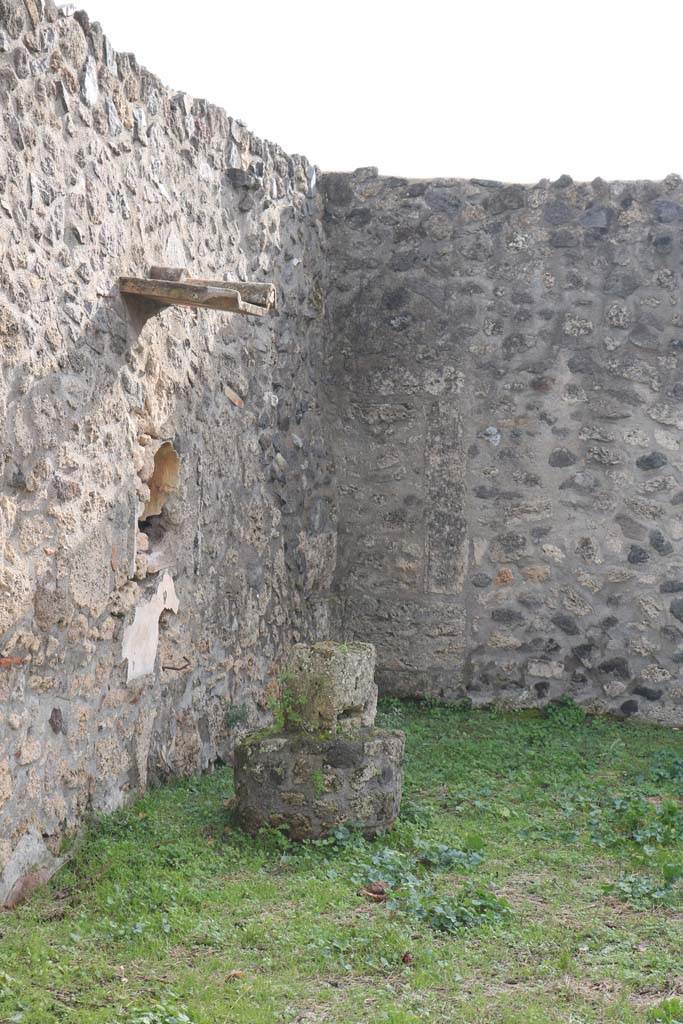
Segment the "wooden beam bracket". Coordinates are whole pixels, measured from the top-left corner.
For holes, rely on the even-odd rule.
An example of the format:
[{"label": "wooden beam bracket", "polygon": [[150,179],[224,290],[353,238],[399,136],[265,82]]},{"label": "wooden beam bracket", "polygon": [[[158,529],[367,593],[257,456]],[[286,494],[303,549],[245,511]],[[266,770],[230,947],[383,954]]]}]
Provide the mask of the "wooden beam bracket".
[{"label": "wooden beam bracket", "polygon": [[183,270],[179,268],[152,267],[147,278],[119,277],[119,289],[122,295],[129,299],[136,298],[157,304],[161,308],[173,305],[180,305],[238,313],[243,315],[263,317],[276,307],[276,291],[274,285],[243,282],[186,278]]}]

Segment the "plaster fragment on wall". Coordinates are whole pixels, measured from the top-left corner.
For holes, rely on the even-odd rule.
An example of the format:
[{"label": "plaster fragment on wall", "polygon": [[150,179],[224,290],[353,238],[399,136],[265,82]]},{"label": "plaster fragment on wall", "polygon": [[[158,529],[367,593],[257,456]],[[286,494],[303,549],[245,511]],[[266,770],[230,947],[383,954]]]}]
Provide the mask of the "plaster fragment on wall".
[{"label": "plaster fragment on wall", "polygon": [[172,579],[169,574],[165,573],[159,584],[156,592],[150,601],[137,607],[133,622],[125,628],[123,637],[122,660],[128,659],[128,681],[153,672],[159,640],[159,617],[164,610],[170,610],[177,614],[179,603]]}]

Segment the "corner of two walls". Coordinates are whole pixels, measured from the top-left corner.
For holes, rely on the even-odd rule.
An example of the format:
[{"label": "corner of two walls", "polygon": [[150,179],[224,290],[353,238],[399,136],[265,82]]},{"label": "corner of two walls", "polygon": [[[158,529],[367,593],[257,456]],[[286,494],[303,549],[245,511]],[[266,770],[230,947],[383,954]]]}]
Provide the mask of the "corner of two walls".
[{"label": "corner of two walls", "polygon": [[575,184],[567,177],[526,187],[479,180],[413,180],[379,177],[373,168],[324,177],[329,270],[328,343],[325,386],[339,483],[339,546],[336,582],[346,635],[376,642],[379,654],[378,678],[385,693],[532,707],[567,694],[593,710],[673,724],[683,720],[683,495],[681,472],[683,310],[681,295],[683,184],[676,174],[661,182]]},{"label": "corner of two walls", "polygon": [[[267,686],[292,640],[342,633],[378,644],[380,684],[384,692],[529,706],[566,694],[598,710],[680,724],[683,689],[683,491],[681,487],[681,182],[576,185],[567,178],[523,188],[494,182],[381,178],[371,169],[323,177],[324,204],[313,167],[255,136],[211,105],[167,90],[129,55],[116,53],[88,16],[59,14],[51,0],[0,0],[0,471],[0,900],[16,900],[59,862],[61,841],[91,811],[111,810],[154,777],[192,773],[228,757],[237,732],[260,721]],[[198,276],[232,276],[277,284],[280,312],[256,324],[228,314],[170,308],[146,320],[120,300],[117,276],[144,273],[151,264],[183,265]]]}]

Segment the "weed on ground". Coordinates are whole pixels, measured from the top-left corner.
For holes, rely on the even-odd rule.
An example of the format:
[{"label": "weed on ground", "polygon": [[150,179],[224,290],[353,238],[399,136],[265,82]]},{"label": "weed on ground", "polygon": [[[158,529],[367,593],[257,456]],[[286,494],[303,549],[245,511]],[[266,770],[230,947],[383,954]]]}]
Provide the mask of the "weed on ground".
[{"label": "weed on ground", "polygon": [[569,702],[535,715],[383,702],[379,724],[406,729],[406,786],[401,817],[391,834],[371,842],[346,827],[324,841],[295,845],[279,832],[264,832],[252,840],[232,825],[228,804],[233,789],[230,769],[156,789],[125,809],[93,824],[70,864],[18,911],[0,916],[0,1021],[4,1024],[383,1024],[650,1024],[683,1024],[683,736],[665,729],[589,718]]}]

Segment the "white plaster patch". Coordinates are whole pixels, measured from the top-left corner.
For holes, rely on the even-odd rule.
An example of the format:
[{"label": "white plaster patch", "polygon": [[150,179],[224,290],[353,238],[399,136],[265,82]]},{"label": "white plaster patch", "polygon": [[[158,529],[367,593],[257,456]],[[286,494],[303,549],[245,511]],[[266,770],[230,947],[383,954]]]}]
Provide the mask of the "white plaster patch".
[{"label": "white plaster patch", "polygon": [[177,614],[179,604],[172,578],[166,572],[160,582],[155,594],[150,601],[136,608],[133,622],[123,630],[122,660],[128,660],[128,681],[132,680],[153,672],[156,658],[159,638],[159,619],[163,610],[170,610]]}]

